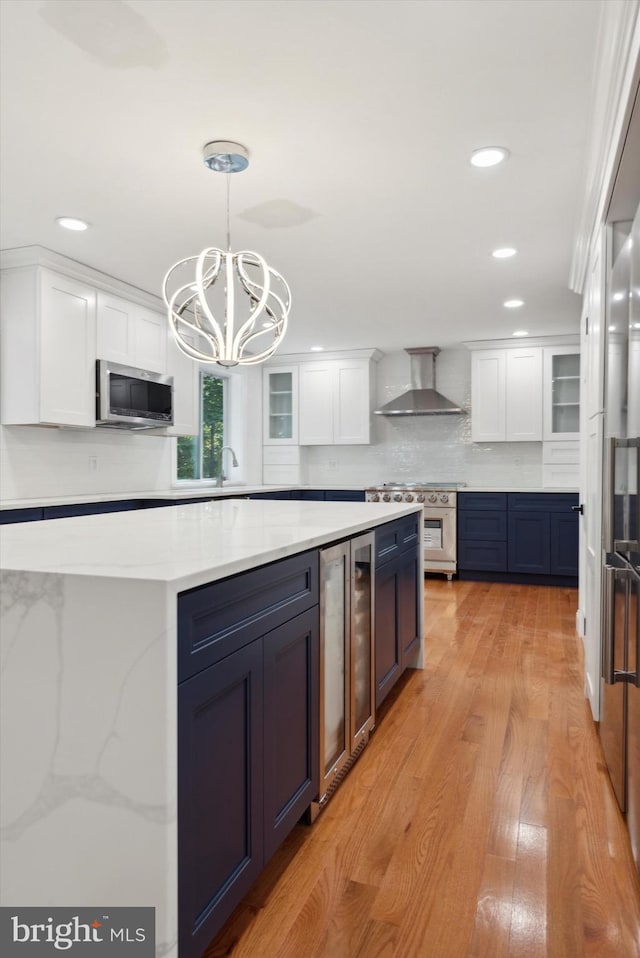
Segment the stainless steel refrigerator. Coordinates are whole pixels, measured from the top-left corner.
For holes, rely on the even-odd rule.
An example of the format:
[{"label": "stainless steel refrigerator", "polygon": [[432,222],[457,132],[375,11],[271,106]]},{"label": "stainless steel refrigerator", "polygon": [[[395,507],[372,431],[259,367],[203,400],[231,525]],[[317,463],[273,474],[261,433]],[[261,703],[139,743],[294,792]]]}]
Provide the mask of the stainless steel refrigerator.
[{"label": "stainless steel refrigerator", "polygon": [[617,255],[611,273],[608,296],[605,421],[606,449],[604,495],[604,563],[603,630],[599,734],[615,794],[628,826],[634,859],[640,873],[640,552],[638,522],[638,484],[640,473],[640,209],[636,215],[629,234]]}]

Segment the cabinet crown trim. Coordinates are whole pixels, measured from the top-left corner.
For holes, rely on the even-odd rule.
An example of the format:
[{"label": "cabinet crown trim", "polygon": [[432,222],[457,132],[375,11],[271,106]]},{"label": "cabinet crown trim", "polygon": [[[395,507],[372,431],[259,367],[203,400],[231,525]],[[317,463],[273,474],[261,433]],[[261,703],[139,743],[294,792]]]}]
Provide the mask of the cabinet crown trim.
[{"label": "cabinet crown trim", "polygon": [[30,267],[43,267],[78,281],[86,282],[101,290],[163,314],[165,309],[161,299],[156,296],[100,271],[41,246],[35,245],[0,251],[0,270]]},{"label": "cabinet crown trim", "polygon": [[580,346],[580,335],[577,331],[575,334],[566,334],[554,336],[545,336],[487,340],[467,341],[462,343],[469,351],[498,348],[505,349],[520,349],[534,347]]},{"label": "cabinet crown trim", "polygon": [[268,369],[272,366],[281,366],[285,367],[298,364],[319,363],[338,360],[360,360],[379,361],[384,354],[376,348],[359,349],[338,351],[327,351],[311,353],[279,353],[270,361],[263,364],[263,369]]}]

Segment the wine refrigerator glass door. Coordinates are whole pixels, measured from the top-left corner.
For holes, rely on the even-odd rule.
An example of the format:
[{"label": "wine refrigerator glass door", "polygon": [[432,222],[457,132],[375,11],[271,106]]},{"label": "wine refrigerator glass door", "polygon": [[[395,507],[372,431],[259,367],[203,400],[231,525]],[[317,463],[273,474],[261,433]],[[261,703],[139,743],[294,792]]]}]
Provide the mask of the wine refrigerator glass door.
[{"label": "wine refrigerator glass door", "polygon": [[350,649],[349,644],[351,604],[350,585],[350,543],[346,542],[320,551],[320,580],[320,801],[325,796],[333,781],[348,760],[350,752]]}]

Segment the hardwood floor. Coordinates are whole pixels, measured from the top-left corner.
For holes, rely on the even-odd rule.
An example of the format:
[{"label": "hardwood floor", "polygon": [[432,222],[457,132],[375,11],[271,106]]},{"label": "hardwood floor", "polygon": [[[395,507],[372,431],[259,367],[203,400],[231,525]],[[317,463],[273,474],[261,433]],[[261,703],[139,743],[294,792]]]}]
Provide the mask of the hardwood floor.
[{"label": "hardwood floor", "polygon": [[312,828],[298,825],[207,952],[207,958],[232,955],[236,958],[531,958],[633,958],[640,955],[640,887],[582,687],[581,649],[574,630],[577,593],[570,589],[431,580],[425,582],[425,671],[410,671],[383,706],[371,742]]}]

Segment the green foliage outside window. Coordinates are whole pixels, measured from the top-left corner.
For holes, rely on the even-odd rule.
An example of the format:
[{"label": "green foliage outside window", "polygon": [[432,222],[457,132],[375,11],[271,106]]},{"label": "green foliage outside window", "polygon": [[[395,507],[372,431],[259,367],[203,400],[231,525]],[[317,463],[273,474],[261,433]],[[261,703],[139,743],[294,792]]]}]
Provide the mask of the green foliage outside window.
[{"label": "green foliage outside window", "polygon": [[177,479],[187,480],[216,478],[220,473],[222,448],[224,444],[224,379],[202,373],[201,378],[201,416],[200,435],[196,437],[179,437],[177,447]]}]

